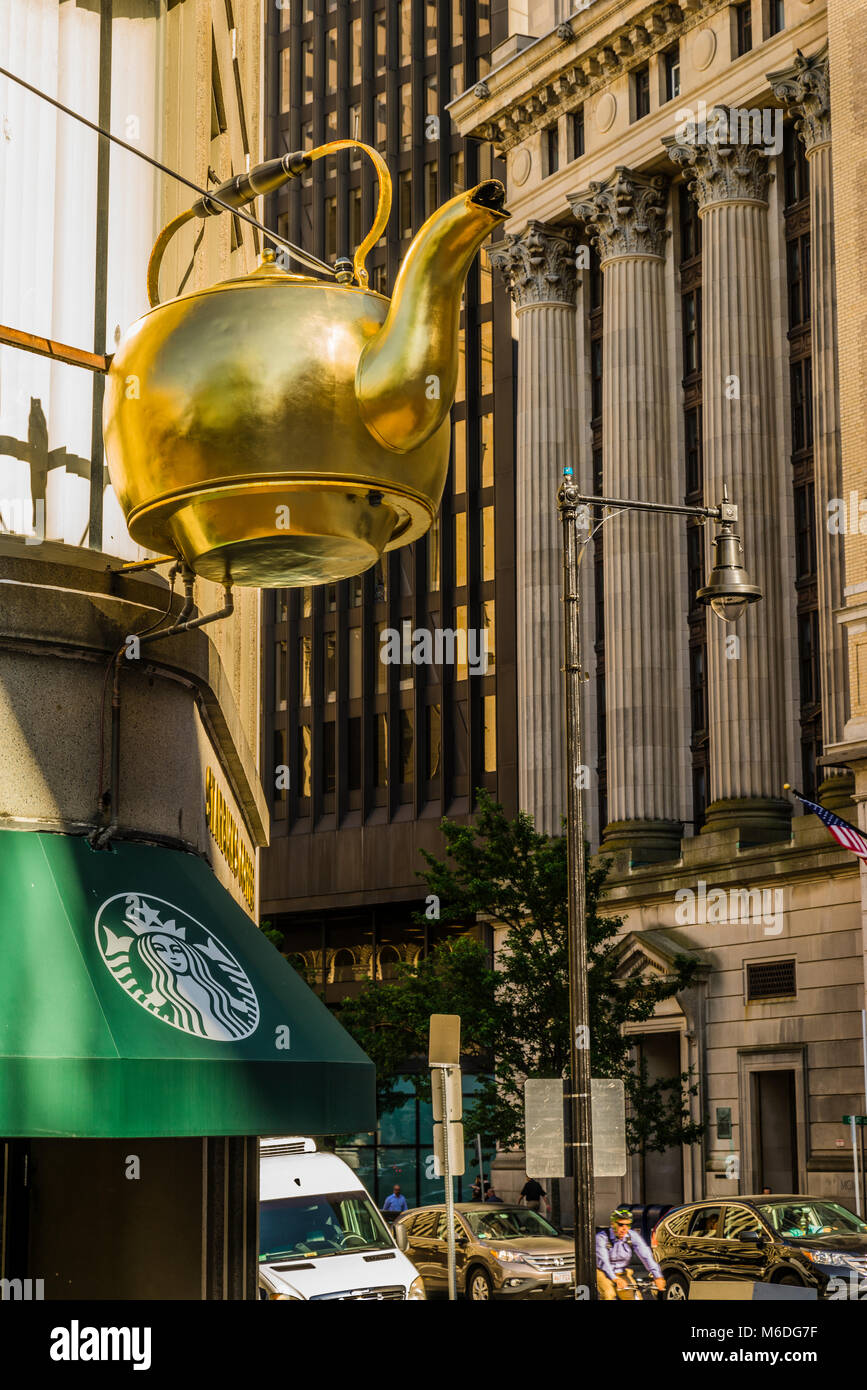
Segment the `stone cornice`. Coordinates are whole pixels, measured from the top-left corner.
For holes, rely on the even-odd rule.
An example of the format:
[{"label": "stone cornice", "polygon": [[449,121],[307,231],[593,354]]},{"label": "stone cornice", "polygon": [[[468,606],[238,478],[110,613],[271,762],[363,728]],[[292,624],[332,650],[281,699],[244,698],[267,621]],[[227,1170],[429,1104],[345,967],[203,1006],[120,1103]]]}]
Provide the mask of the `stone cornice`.
[{"label": "stone cornice", "polygon": [[831,138],[831,120],[828,47],[827,43],[813,55],[806,56],[799,51],[794,63],[786,69],[767,74],[767,79],[774,94],[796,116],[795,125],[804,143],[807,155],[822,145],[829,143]]},{"label": "stone cornice", "polygon": [[741,144],[724,147],[713,143],[679,143],[675,137],[668,137],[662,141],[673,162],[683,168],[685,177],[700,213],[714,204],[736,202],[766,202],[769,183],[773,176],[770,170],[768,155],[758,146]]},{"label": "stone cornice", "polygon": [[498,153],[504,154],[605,87],[615,78],[645,63],[651,55],[665,48],[727,6],[731,0],[678,0],[678,4],[660,0],[638,7],[628,21],[618,22],[603,0],[598,0],[590,9],[581,12],[490,73],[474,88],[447,105],[461,135],[490,141]]},{"label": "stone cornice", "polygon": [[617,166],[612,176],[603,182],[592,182],[587,192],[568,196],[574,217],[586,225],[603,263],[617,256],[630,255],[663,257],[667,233],[665,229],[667,180],[662,175],[648,176],[635,172],[623,166]]},{"label": "stone cornice", "polygon": [[488,251],[488,258],[493,268],[500,273],[518,309],[542,303],[559,303],[574,306],[577,287],[576,251],[577,229],[553,229],[542,223],[531,220],[523,232],[506,236],[504,243]]}]

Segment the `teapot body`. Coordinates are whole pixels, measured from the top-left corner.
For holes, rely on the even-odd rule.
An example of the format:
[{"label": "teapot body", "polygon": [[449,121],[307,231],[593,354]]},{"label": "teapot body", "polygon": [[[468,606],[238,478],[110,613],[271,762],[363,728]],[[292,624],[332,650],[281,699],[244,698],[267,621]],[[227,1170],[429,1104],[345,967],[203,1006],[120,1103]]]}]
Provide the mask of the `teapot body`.
[{"label": "teapot body", "polygon": [[159,304],[129,328],[114,357],[105,383],[104,434],[109,472],[135,542],[160,553],[178,552],[196,572],[211,580],[268,588],[333,582],[365,571],[390,547],[412,541],[428,529],[441,501],[451,440],[448,415],[424,443],[403,453],[392,449],[365,426],[356,397],[356,370],[366,344],[382,330],[390,302],[374,291],[288,274],[271,261],[251,275]]}]

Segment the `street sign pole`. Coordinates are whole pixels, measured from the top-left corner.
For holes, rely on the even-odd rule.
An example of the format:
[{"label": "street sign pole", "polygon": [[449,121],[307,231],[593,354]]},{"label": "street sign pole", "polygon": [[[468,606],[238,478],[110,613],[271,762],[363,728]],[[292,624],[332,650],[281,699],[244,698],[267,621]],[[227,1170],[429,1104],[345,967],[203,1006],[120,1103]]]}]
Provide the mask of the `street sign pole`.
[{"label": "street sign pole", "polygon": [[453,1183],[450,1164],[451,1117],[449,1101],[449,1090],[446,1073],[452,1069],[442,1066],[437,1068],[441,1090],[443,1121],[445,1140],[443,1147],[443,1174],[445,1187],[447,1238],[448,1294],[449,1301],[456,1301],[456,1253],[455,1244]]},{"label": "street sign pole", "polygon": [[429,1050],[429,1064],[431,1071],[434,1130],[434,1172],[444,1179],[447,1232],[448,1296],[450,1301],[456,1301],[456,1260],[453,1173],[460,1175],[465,1171],[463,1141],[460,1056],[460,1017],[456,1015],[432,1015],[430,1021]]},{"label": "street sign pole", "polygon": [[856,1118],[853,1114],[849,1119],[853,1158],[853,1164],[855,1191],[856,1213],[860,1218],[862,1214],[859,1175],[858,1151],[856,1143]]}]

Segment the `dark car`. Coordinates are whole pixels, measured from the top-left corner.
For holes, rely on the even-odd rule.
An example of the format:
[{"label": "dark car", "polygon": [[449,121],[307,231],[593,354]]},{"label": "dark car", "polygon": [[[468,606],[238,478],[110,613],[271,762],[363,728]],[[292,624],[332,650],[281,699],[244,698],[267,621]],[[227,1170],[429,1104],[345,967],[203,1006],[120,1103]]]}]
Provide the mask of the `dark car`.
[{"label": "dark car", "polygon": [[[551,1299],[574,1297],[574,1245],[539,1214],[527,1208],[503,1204],[460,1203],[455,1205],[456,1291],[471,1301],[514,1298]],[[397,1241],[418,1269],[428,1294],[446,1294],[448,1285],[446,1212],[443,1205],[416,1208],[400,1216],[394,1226]]]},{"label": "dark car", "polygon": [[841,1287],[839,1283],[829,1290],[829,1280],[836,1278],[849,1287],[867,1277],[867,1223],[833,1200],[794,1195],[764,1195],[702,1201],[670,1211],[657,1225],[651,1242],[666,1281],[666,1300],[687,1300],[691,1281],[748,1280],[816,1288],[820,1298]]}]

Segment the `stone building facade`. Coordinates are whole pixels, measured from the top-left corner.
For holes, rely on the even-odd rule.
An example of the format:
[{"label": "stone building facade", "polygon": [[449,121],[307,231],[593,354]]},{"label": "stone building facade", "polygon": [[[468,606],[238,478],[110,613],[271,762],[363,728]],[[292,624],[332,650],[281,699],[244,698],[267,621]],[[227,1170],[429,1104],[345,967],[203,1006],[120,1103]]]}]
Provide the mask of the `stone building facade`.
[{"label": "stone building facade", "polygon": [[[597,1199],[664,1202],[761,1190],[812,1192],[853,1200],[853,1179],[842,1115],[864,1106],[861,1043],[864,935],[858,861],[784,793],[784,782],[854,819],[852,766],[863,776],[863,714],[858,716],[857,665],[847,658],[845,629],[863,631],[863,582],[851,584],[864,542],[839,527],[840,500],[860,482],[863,379],[855,264],[857,195],[846,156],[857,108],[858,36],[854,11],[833,30],[821,0],[681,0],[675,3],[597,1],[569,17],[543,4],[513,18],[511,38],[494,53],[491,73],[449,107],[461,133],[487,141],[509,162],[507,238],[491,257],[512,291],[518,355],[516,493],[520,803],[549,832],[559,827],[565,781],[561,684],[560,541],[555,499],[564,465],[571,465],[584,493],[671,504],[716,505],[727,491],[738,507],[745,566],[764,596],[731,628],[694,600],[711,567],[711,527],[642,512],[594,516],[582,563],[583,660],[589,675],[583,712],[592,846],[611,861],[607,904],[622,917],[622,971],[665,971],[678,952],[697,961],[696,985],[634,1031],[651,1078],[688,1073],[697,1090],[687,1107],[707,1128],[699,1145],[631,1159],[623,1182],[598,1183]],[[838,351],[838,303],[847,347]]]}]

